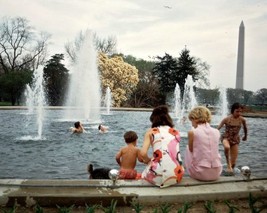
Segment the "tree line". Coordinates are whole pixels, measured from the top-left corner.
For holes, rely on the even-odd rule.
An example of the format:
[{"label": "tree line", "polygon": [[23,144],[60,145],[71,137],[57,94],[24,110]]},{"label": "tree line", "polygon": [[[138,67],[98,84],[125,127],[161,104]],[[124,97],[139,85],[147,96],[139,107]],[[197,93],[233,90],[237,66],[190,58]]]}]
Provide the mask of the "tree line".
[{"label": "tree line", "polygon": [[[100,38],[94,33],[94,43],[98,53],[98,67],[100,76],[102,95],[106,88],[110,87],[113,97],[113,106],[122,107],[152,107],[162,104],[168,104],[173,94],[176,84],[180,87],[182,97],[187,76],[191,75],[195,83],[195,91],[198,99],[198,103],[214,105],[218,101],[219,95],[219,88],[213,89],[209,89],[209,80],[208,75],[210,71],[210,66],[199,58],[190,55],[190,50],[185,47],[180,53],[178,57],[174,57],[167,53],[162,56],[156,56],[149,60],[138,59],[133,56],[120,54],[116,52],[116,40],[113,36],[106,39]],[[47,61],[47,52],[50,36],[49,34],[42,32],[38,32],[31,27],[26,19],[19,17],[14,18],[4,18],[0,26],[0,102],[9,102],[13,105],[18,105],[23,104],[23,94],[26,84],[31,84],[33,79],[33,71],[40,66],[43,66],[44,79],[48,104],[54,106],[59,106],[64,104],[68,84],[71,74],[63,63],[65,55],[61,53],[54,55]],[[251,91],[227,88],[227,96],[230,104],[237,101],[247,105],[256,104],[265,105],[267,98],[267,89],[265,88],[259,90],[255,93]],[[70,42],[65,45],[66,55],[75,64],[80,45],[82,45],[86,33],[81,32],[74,42]]]}]

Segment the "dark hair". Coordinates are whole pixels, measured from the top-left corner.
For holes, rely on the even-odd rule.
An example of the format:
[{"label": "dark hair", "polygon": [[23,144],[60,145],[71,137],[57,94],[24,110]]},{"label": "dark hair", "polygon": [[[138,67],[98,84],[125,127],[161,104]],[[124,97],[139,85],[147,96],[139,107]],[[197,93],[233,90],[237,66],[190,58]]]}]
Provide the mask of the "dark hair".
[{"label": "dark hair", "polygon": [[135,133],[137,132],[131,131],[127,131],[124,135],[125,142],[127,143],[131,143],[137,140],[138,138],[137,134]]},{"label": "dark hair", "polygon": [[231,107],[231,114],[233,114],[236,109],[242,108],[242,105],[239,103],[238,102],[234,103]]},{"label": "dark hair", "polygon": [[102,129],[101,128],[101,123],[98,127],[98,130]]},{"label": "dark hair", "polygon": [[75,128],[79,128],[80,126],[80,122],[78,121],[74,123]]},{"label": "dark hair", "polygon": [[162,105],[157,107],[153,110],[153,111],[150,117],[150,120],[152,124],[152,128],[160,126],[162,126],[166,125],[170,127],[174,127],[173,121],[172,120],[169,114],[168,107],[166,105]]}]

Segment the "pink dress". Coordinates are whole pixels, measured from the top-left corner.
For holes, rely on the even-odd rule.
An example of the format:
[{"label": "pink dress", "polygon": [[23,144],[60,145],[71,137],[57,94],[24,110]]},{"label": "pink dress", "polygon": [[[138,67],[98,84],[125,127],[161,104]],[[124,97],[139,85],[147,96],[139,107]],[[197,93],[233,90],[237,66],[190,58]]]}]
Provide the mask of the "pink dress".
[{"label": "pink dress", "polygon": [[153,139],[151,143],[153,150],[153,156],[151,160],[145,169],[142,174],[142,178],[146,179],[149,182],[162,188],[175,184],[181,181],[184,173],[184,169],[182,163],[179,146],[180,136],[178,131],[168,126],[160,126],[160,127],[152,129],[152,133]]},{"label": "pink dress", "polygon": [[193,151],[191,153],[187,145],[185,156],[185,166],[188,173],[191,177],[198,180],[209,181],[217,180],[219,177],[222,171],[221,157],[219,153],[219,148],[220,134],[219,130],[213,128],[207,123],[205,124],[199,124],[198,127],[193,129],[194,136],[193,141]]}]

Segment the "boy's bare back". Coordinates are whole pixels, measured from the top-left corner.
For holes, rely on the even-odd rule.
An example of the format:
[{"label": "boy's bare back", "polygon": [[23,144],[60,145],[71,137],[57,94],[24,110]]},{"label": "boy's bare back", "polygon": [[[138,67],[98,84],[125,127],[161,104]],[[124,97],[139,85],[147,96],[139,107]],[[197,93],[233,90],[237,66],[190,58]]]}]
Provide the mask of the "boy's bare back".
[{"label": "boy's bare back", "polygon": [[135,169],[137,158],[138,160],[139,152],[140,150],[132,144],[131,143],[126,146],[120,149],[116,156],[116,160],[120,166],[121,169]]}]

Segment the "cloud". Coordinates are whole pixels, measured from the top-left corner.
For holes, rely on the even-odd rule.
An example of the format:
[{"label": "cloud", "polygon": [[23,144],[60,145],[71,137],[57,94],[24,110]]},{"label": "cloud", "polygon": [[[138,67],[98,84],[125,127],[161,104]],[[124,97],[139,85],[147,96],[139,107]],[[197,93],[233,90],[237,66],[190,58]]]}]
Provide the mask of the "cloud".
[{"label": "cloud", "polygon": [[236,71],[238,32],[240,23],[243,19],[245,26],[245,89],[254,91],[267,87],[266,82],[262,81],[267,65],[266,59],[267,35],[267,2],[263,0],[252,1],[248,0],[208,0],[204,2],[193,0],[116,0],[112,1],[108,0],[24,0],[17,1],[12,0],[0,0],[1,5],[0,12],[1,16],[22,16],[28,19],[31,25],[42,31],[46,31],[52,35],[50,54],[64,53],[64,45],[69,41],[73,41],[79,32],[91,29],[102,37],[116,36],[118,45],[118,51],[126,54],[130,54],[138,58],[148,59],[153,56],[163,56],[165,52],[179,58],[179,54],[186,45],[192,55],[199,58],[211,65],[210,75],[212,87],[224,86],[234,88]]}]

